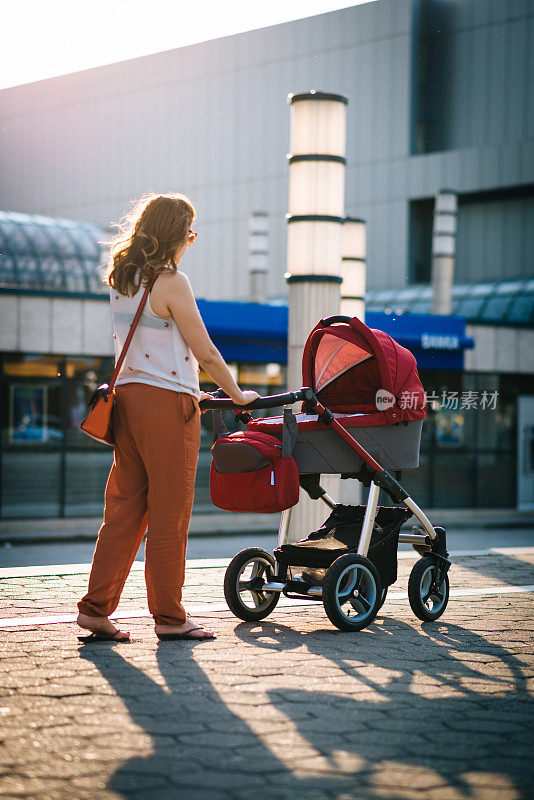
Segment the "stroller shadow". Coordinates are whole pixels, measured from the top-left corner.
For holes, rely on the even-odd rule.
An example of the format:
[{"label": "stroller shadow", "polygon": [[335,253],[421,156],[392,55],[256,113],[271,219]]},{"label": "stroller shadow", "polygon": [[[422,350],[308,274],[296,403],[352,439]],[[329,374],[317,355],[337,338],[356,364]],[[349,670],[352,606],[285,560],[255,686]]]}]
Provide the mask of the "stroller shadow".
[{"label": "stroller shadow", "polygon": [[[534,710],[519,661],[502,647],[456,625],[424,625],[419,631],[397,620],[381,618],[365,631],[355,635],[326,630],[303,633],[275,622],[239,623],[234,630],[239,640],[258,649],[258,665],[263,651],[286,653],[304,647],[305,678],[313,674],[313,665],[324,665],[348,683],[338,691],[328,691],[328,677],[320,682],[320,690],[289,687],[268,691],[267,698],[280,717],[290,719],[302,740],[318,754],[316,758],[307,757],[296,775],[243,720],[230,709],[194,656],[194,647],[207,645],[161,643],[157,650],[157,681],[121,656],[116,648],[81,648],[80,656],[95,665],[124,703],[134,723],[151,737],[152,754],[128,759],[111,778],[108,788],[127,800],[167,800],[180,796],[180,800],[251,799],[262,793],[276,800],[298,797],[336,798],[357,789],[359,800],[405,800],[419,769],[430,775],[434,786],[453,786],[461,798],[479,797],[477,779],[485,778],[489,786],[495,778],[503,784],[503,796],[531,800],[533,783],[532,754]],[[494,694],[482,693],[477,682],[492,680]],[[421,694],[418,679],[433,686],[433,696]],[[489,677],[480,670],[495,661],[497,667]],[[397,782],[400,774],[406,783],[387,783],[388,770]],[[259,677],[257,694],[247,696],[265,698]],[[261,718],[261,704],[255,711]]]},{"label": "stroller shadow", "polygon": [[[381,773],[385,761],[392,767],[392,776],[405,775],[406,787],[415,788],[417,770],[431,770],[435,786],[453,786],[460,797],[472,798],[482,786],[502,786],[502,795],[519,800],[531,800],[534,789],[534,700],[528,696],[525,676],[516,657],[500,646],[457,625],[426,623],[419,631],[399,621],[380,618],[364,632],[353,635],[324,630],[301,634],[283,625],[266,622],[238,625],[234,632],[248,643],[255,641],[257,648],[284,651],[303,647],[341,670],[351,681],[337,693],[290,688],[269,692],[272,705],[290,718],[295,709],[307,708],[310,714],[293,719],[300,734],[335,770],[344,764],[353,764],[360,797],[398,798],[392,783],[386,784],[391,791],[385,796]],[[492,692],[481,691],[481,683],[491,682]]]}]

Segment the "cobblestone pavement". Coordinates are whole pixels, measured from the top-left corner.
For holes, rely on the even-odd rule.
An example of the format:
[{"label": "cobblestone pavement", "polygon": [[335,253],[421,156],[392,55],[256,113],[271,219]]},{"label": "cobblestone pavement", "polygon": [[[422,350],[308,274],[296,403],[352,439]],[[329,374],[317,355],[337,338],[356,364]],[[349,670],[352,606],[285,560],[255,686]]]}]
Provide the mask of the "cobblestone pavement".
[{"label": "cobblestone pavement", "polygon": [[[321,604],[279,605],[263,623],[242,623],[225,610],[222,592],[223,565],[194,562],[189,565],[185,599],[198,618],[219,633],[217,641],[157,643],[148,617],[127,620],[133,637],[130,644],[79,645],[73,623],[30,625],[2,629],[0,798],[33,798],[40,800],[247,800],[258,797],[279,800],[526,800],[534,799],[533,593],[524,589],[534,583],[534,549],[528,548],[507,553],[456,557],[451,575],[452,596],[447,610],[439,622],[420,624],[403,598],[413,558],[399,559],[399,578],[375,623],[361,633],[340,633],[328,622]],[[0,613],[4,620],[22,616],[71,614],[86,584],[87,573],[43,574],[28,569],[10,577],[2,572]],[[146,604],[141,570],[129,577],[121,607],[125,615]]]}]

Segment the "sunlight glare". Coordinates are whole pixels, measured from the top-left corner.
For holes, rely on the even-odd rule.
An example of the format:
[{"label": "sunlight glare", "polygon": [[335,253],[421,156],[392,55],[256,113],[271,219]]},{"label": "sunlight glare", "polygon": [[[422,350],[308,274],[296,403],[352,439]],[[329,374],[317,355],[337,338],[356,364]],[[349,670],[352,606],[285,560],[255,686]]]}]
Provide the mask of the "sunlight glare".
[{"label": "sunlight glare", "polygon": [[4,36],[0,56],[0,89],[142,56],[259,28],[265,27],[375,0],[273,0],[267,4],[245,0],[228,0],[222,5],[219,0],[198,0],[193,4],[172,0],[154,0],[149,5],[139,0],[93,0],[89,3],[75,3],[70,0],[19,0],[5,5],[2,10]]}]

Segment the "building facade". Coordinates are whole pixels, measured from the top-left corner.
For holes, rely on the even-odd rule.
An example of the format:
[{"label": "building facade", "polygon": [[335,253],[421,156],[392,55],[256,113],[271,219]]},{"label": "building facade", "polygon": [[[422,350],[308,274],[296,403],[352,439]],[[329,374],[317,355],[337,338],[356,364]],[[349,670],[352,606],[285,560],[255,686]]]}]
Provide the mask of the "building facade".
[{"label": "building facade", "polygon": [[92,222],[107,227],[123,215],[132,200],[147,191],[185,191],[199,207],[198,240],[187,264],[196,295],[210,299],[247,299],[248,218],[252,211],[266,211],[271,221],[268,297],[284,296],[289,129],[287,93],[316,88],[348,97],[346,213],[366,220],[368,228],[368,288],[377,289],[428,280],[428,233],[436,191],[446,186],[459,192],[457,280],[461,283],[531,276],[534,227],[534,63],[530,55],[534,32],[533,10],[531,0],[379,0],[371,3],[14,88],[0,92],[0,127],[3,157],[0,208]]},{"label": "building facade", "polygon": [[[109,459],[83,440],[76,427],[88,389],[111,371],[110,313],[102,295],[96,266],[106,260],[96,244],[145,191],[182,191],[197,204],[199,237],[183,264],[217,331],[217,302],[246,302],[249,290],[249,219],[257,211],[269,217],[269,268],[265,286],[267,301],[282,307],[285,300],[286,220],[288,192],[289,94],[314,87],[348,97],[345,214],[366,219],[368,305],[388,331],[393,319],[429,313],[433,199],[443,187],[458,192],[458,227],[452,314],[467,319],[466,337],[475,344],[454,368],[442,357],[421,368],[426,389],[437,396],[457,392],[458,407],[438,407],[430,414],[422,449],[423,469],[409,478],[423,504],[514,506],[518,500],[516,489],[524,472],[524,505],[534,504],[534,438],[534,318],[531,306],[534,271],[534,80],[534,8],[529,0],[379,0],[368,4],[6,90],[0,92],[0,134],[3,176],[0,185],[0,208],[4,210],[0,265],[2,388],[2,516],[28,515],[25,476],[33,475],[41,487],[31,515],[83,515],[97,510]],[[219,343],[245,384],[274,391],[284,384],[282,338],[270,354],[245,347],[246,324],[238,334],[218,329]],[[469,393],[498,393],[501,403],[497,408],[462,407],[461,400]],[[437,332],[422,319],[415,339]],[[500,493],[491,491],[496,474],[500,475]]]}]

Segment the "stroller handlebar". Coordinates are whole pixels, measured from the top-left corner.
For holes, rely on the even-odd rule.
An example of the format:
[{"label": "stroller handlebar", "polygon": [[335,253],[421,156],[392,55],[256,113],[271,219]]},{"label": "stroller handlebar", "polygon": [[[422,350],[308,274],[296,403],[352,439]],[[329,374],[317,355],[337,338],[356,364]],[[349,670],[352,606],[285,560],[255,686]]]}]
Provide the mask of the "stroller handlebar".
[{"label": "stroller handlebar", "polygon": [[220,389],[213,393],[213,399],[205,399],[199,402],[199,407],[202,411],[209,410],[224,410],[245,411],[283,406],[306,400],[311,400],[314,396],[312,390],[305,387],[296,392],[289,392],[277,395],[261,397],[246,405],[238,405]]},{"label": "stroller handlebar", "polygon": [[324,327],[337,323],[350,323],[351,317],[343,315],[334,315],[322,318],[319,323]]}]

